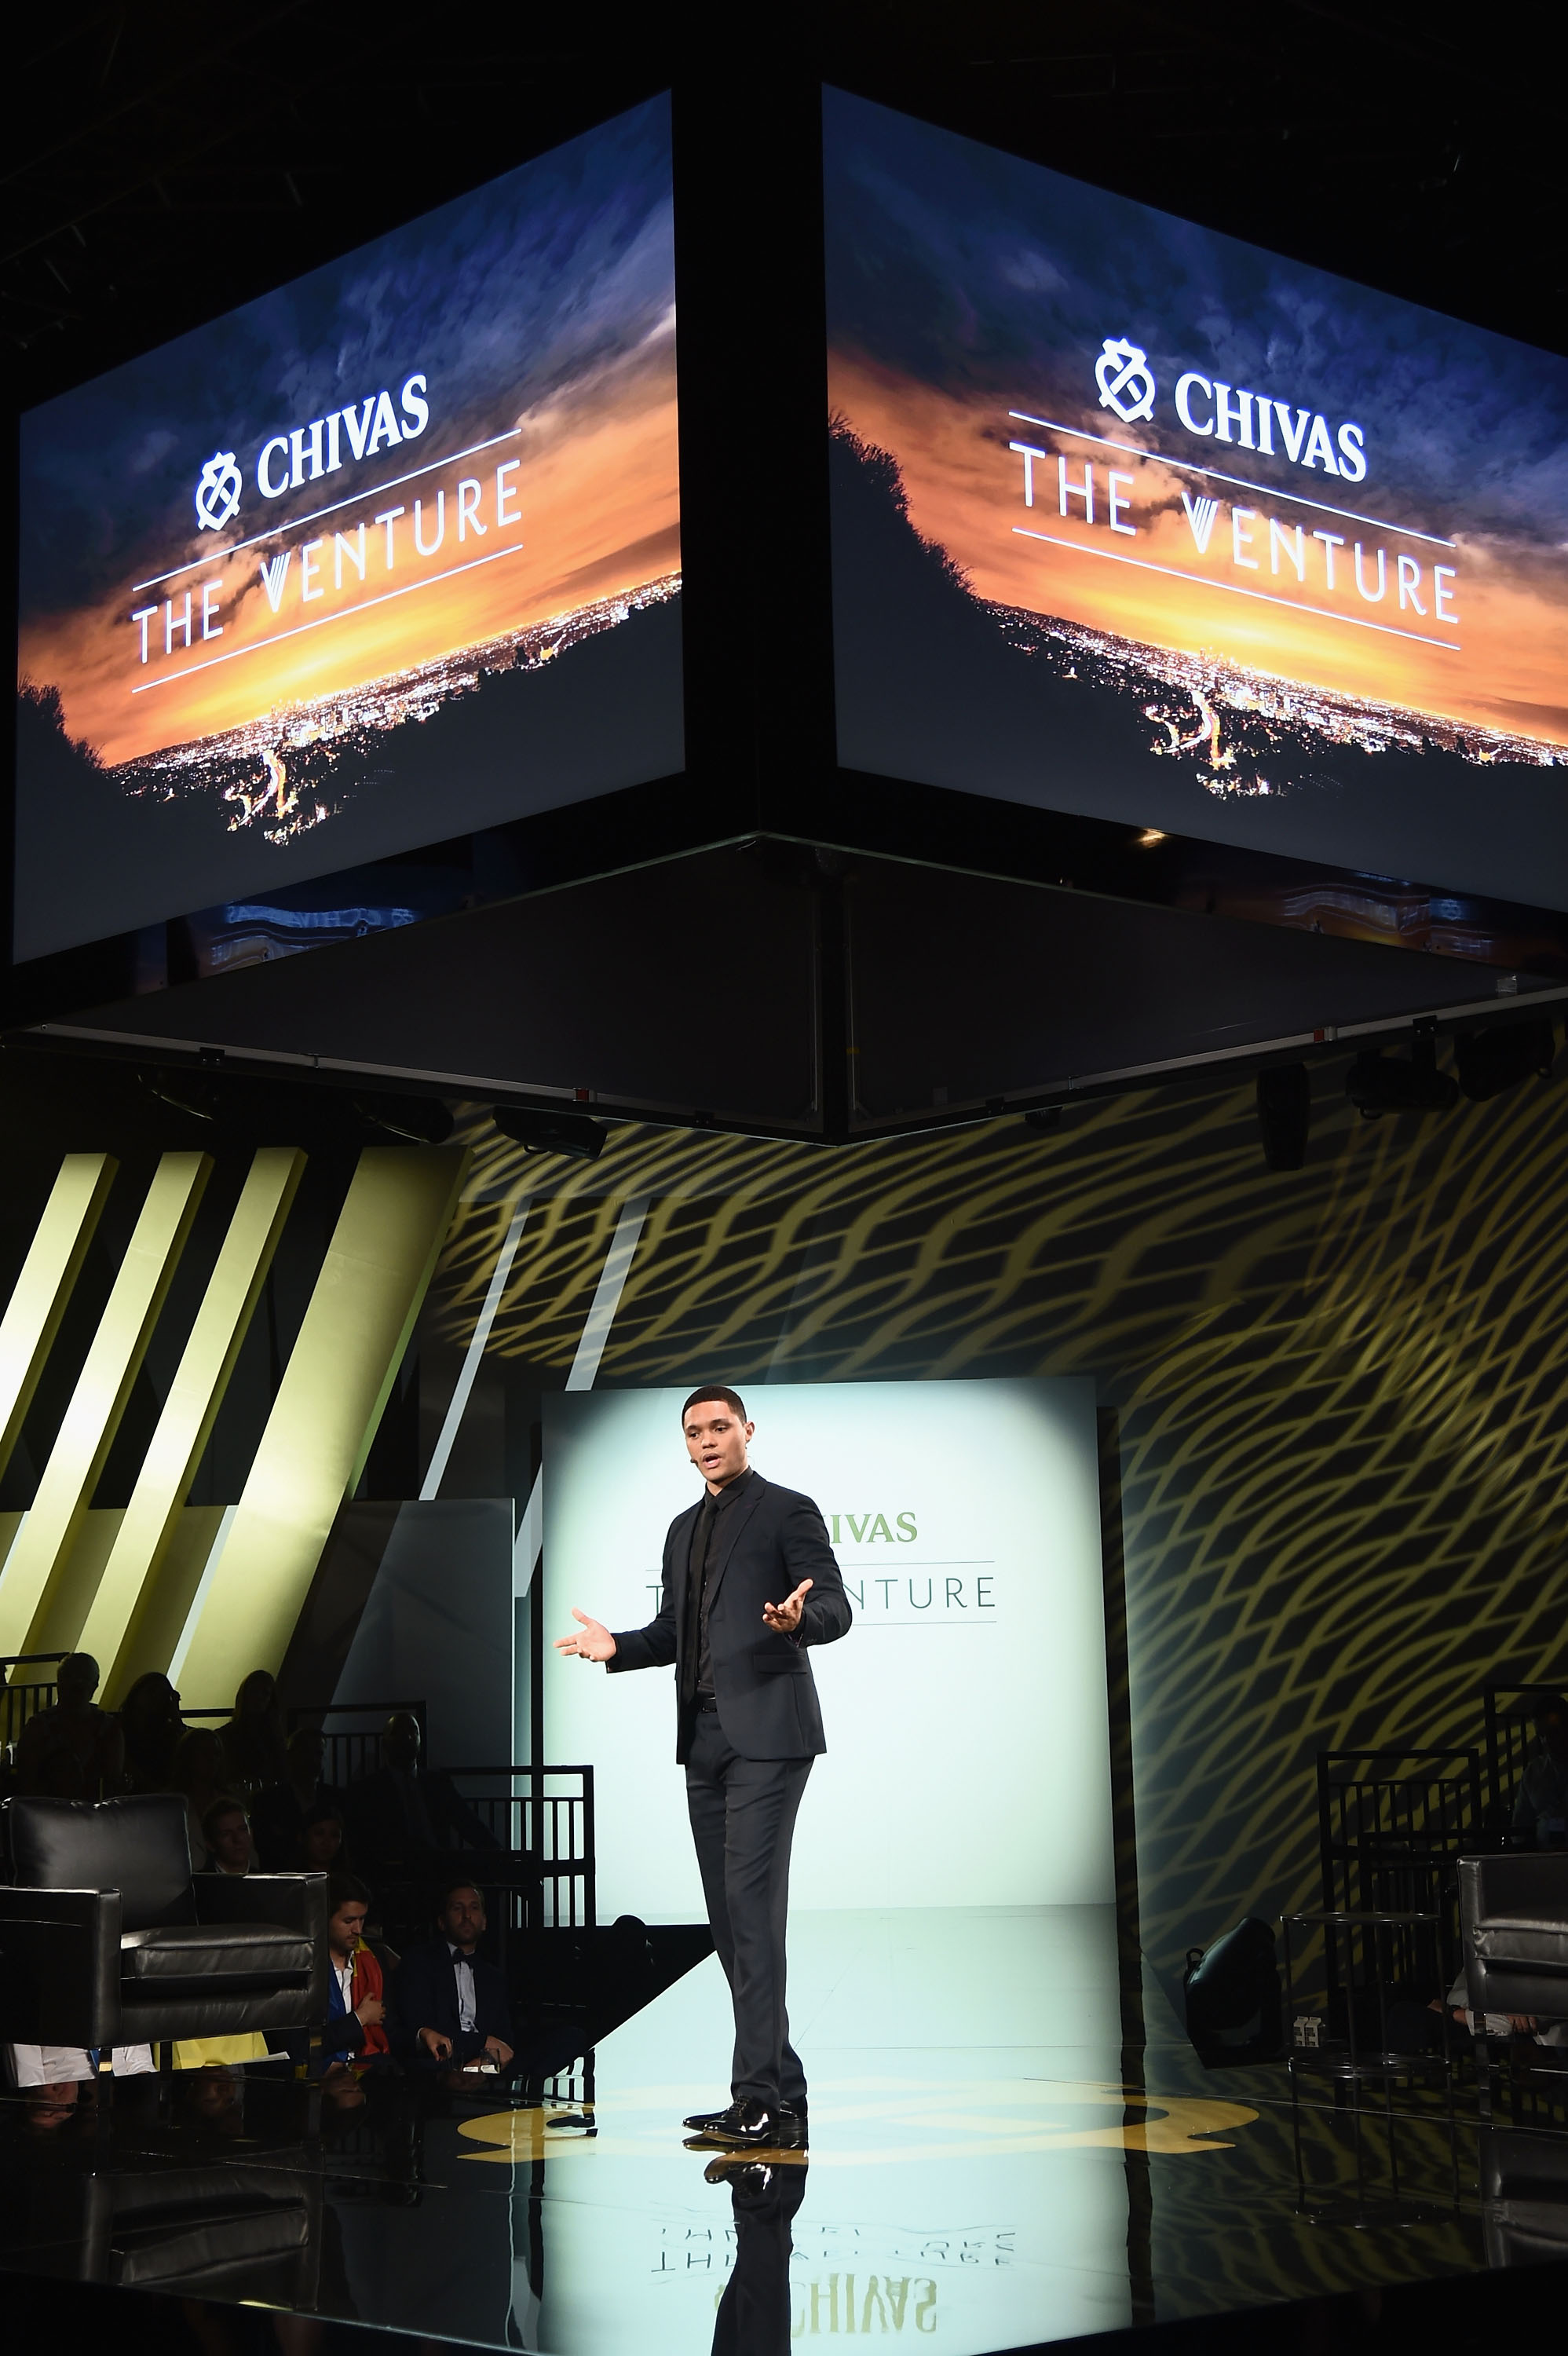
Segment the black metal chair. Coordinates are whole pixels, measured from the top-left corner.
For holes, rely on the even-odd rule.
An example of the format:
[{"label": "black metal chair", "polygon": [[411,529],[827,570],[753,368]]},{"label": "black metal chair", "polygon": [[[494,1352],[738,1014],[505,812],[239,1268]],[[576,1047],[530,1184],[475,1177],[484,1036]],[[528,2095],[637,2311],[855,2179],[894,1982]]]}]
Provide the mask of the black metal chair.
[{"label": "black metal chair", "polygon": [[[1381,1918],[1384,1924],[1372,1943],[1341,1951],[1334,1941],[1328,1945],[1328,2002],[1335,2032],[1344,2035],[1351,2009],[1360,2014],[1355,2034],[1370,2047],[1375,2041],[1381,2006],[1390,1995],[1424,2001],[1445,1991],[1452,1976],[1458,1933],[1456,1881],[1457,1858],[1477,1843],[1481,1811],[1479,1760],[1474,1751],[1391,1749],[1317,1753],[1317,1773],[1322,1903],[1325,1917]],[[1376,1959],[1375,1974],[1363,1968]]]},{"label": "black metal chair", "polygon": [[325,1875],[225,1875],[191,1872],[184,1799],[155,1794],[91,1803],[40,1797],[13,1798],[5,1804],[13,1879],[0,1888],[0,2035],[11,2041],[97,2047],[309,2027],[325,2020],[327,2004],[326,1882]]}]

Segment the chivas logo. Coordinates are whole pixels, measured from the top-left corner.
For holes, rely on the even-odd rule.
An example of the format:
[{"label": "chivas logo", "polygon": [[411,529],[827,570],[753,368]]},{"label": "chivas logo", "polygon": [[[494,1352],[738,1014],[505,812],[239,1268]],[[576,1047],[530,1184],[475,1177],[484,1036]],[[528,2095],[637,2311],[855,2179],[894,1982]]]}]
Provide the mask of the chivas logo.
[{"label": "chivas logo", "polygon": [[1106,338],[1094,369],[1102,407],[1111,409],[1125,423],[1150,419],[1157,387],[1142,348],[1125,339]]},{"label": "chivas logo", "polygon": [[198,528],[216,531],[225,527],[237,512],[243,482],[233,453],[218,452],[204,464],[195,492],[195,503]]}]

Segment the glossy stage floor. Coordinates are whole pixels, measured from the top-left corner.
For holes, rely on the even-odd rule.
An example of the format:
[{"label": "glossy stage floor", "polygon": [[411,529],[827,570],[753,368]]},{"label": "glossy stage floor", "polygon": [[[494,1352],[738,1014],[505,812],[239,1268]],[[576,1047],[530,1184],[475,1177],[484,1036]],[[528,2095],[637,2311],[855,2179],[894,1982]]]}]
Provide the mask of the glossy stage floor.
[{"label": "glossy stage floor", "polygon": [[727,2003],[711,1956],[606,2039],[563,2097],[538,2108],[386,2082],[345,2105],[297,2083],[210,2074],[127,2083],[61,2115],[14,2094],[0,2106],[0,2263],[11,2270],[266,2305],[446,2340],[579,2356],[704,2356],[709,2348],[766,2356],[793,2343],[856,2336],[976,2356],[1182,2317],[1473,2272],[1483,2265],[1472,2093],[1452,2138],[1440,2098],[1398,2127],[1395,2151],[1379,2122],[1355,2124],[1328,2102],[1300,2113],[1300,2179],[1284,2066],[1204,2072],[1152,1979],[1124,2006],[1108,1910],[799,1914],[792,1922],[792,2025],[813,2080],[811,2154],[780,2156],[770,2186],[733,2177],[682,2146],[680,2114],[721,2098],[727,2066]]}]

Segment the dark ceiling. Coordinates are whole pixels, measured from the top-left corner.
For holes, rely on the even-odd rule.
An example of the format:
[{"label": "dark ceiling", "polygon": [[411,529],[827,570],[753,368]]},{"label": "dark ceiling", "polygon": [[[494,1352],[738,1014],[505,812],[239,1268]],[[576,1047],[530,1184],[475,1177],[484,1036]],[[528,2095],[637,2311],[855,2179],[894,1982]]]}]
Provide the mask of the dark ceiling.
[{"label": "dark ceiling", "polygon": [[837,0],[835,6],[748,13],[673,8],[388,12],[309,0],[245,9],[162,0],[158,5],[56,6],[12,21],[1,304],[10,399],[22,407],[296,273],[674,80],[736,123],[781,83],[821,76],[1204,221],[1558,350],[1568,350],[1568,286],[1557,120],[1560,11],[1524,1],[1494,24],[1429,6],[1340,7],[1300,0],[1160,8],[1107,0],[1090,9],[1002,0]]}]

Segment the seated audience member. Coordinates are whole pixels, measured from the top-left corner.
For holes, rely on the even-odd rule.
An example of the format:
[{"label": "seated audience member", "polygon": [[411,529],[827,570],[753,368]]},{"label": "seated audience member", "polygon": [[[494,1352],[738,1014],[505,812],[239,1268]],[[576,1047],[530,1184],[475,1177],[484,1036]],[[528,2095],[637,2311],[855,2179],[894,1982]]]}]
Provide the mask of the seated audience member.
[{"label": "seated audience member", "polygon": [[335,1808],[342,1814],[345,1795],[322,1779],[325,1742],[319,1730],[299,1728],[288,1738],[285,1778],[261,1792],[251,1813],[252,1829],[261,1864],[268,1872],[299,1869],[299,1844],[307,1822],[320,1808]]},{"label": "seated audience member", "polygon": [[243,1876],[251,1871],[255,1858],[248,1817],[243,1804],[229,1795],[216,1800],[206,1812],[201,1822],[201,1835],[206,1852],[212,1861],[209,1869],[233,1876]]},{"label": "seated audience member", "polygon": [[140,1794],[168,1791],[176,1747],[186,1730],[179,1709],[179,1696],[163,1673],[148,1672],[134,1682],[120,1708],[119,1718],[124,1749],[125,1772],[131,1789]]},{"label": "seated audience member", "polygon": [[1555,1695],[1543,1703],[1535,1713],[1538,1746],[1527,1764],[1515,1802],[1511,1828],[1543,1848],[1568,1847],[1568,1701]]},{"label": "seated audience member", "polygon": [[17,1744],[16,1764],[19,1787],[23,1792],[95,1800],[114,1794],[123,1781],[124,1744],[118,1720],[92,1700],[100,1681],[99,1665],[90,1655],[72,1654],[60,1663],[57,1672],[58,1701],[27,1720]]},{"label": "seated audience member", "polygon": [[209,1857],[203,1830],[205,1816],[217,1801],[227,1796],[221,1776],[222,1756],[216,1734],[208,1729],[196,1728],[185,1732],[176,1749],[170,1777],[170,1789],[185,1797],[190,1853],[194,1870],[209,1870]]},{"label": "seated audience member", "polygon": [[228,1788],[249,1801],[286,1780],[289,1765],[282,1716],[273,1677],[264,1670],[257,1670],[245,1676],[236,1697],[233,1717],[219,1729]]},{"label": "seated audience member", "polygon": [[289,1869],[314,1872],[347,1872],[351,1869],[347,1849],[343,1817],[336,1806],[320,1806],[311,1812],[299,1837]]},{"label": "seated audience member", "polygon": [[505,2072],[514,2061],[514,2039],[507,1985],[502,1972],[475,1953],[487,1923],[483,1897],[471,1881],[456,1880],[443,1891],[437,1917],[438,1935],[426,1945],[411,1949],[402,1958],[394,1981],[395,2048],[420,2066],[458,2069],[486,2059]]},{"label": "seated audience member", "polygon": [[[1437,2052],[1445,2048],[1467,2051],[1476,2032],[1476,2019],[1469,2008],[1467,1974],[1461,1969],[1445,1999],[1434,1998],[1424,2008],[1413,2000],[1401,1999],[1389,2004],[1385,2019],[1389,2050],[1401,2054]],[[1568,2044],[1568,2020],[1527,2014],[1487,2014],[1483,2024],[1487,2037],[1502,2043],[1514,2037],[1528,2038],[1537,2046],[1555,2049]]]},{"label": "seated audience member", "polygon": [[380,1768],[348,1787],[347,1828],[357,1859],[376,1881],[439,1872],[442,1851],[498,1846],[491,1831],[464,1801],[449,1776],[421,1768],[421,1736],[418,1719],[410,1712],[397,1712],[389,1719],[382,1739]]},{"label": "seated audience member", "polygon": [[327,2066],[359,2062],[367,2064],[389,2059],[381,1966],[362,1937],[369,1904],[367,1888],[347,1872],[333,1873],[328,1885],[328,1944],[332,1974],[328,1990],[328,2019],[322,2039],[322,2061]]}]

